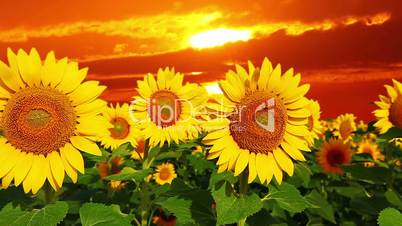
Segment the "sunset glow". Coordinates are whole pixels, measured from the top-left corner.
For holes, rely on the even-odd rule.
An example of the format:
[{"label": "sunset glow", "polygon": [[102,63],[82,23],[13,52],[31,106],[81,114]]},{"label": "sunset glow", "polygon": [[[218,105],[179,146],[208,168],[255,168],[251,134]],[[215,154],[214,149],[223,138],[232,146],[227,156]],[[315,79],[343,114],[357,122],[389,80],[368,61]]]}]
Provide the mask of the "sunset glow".
[{"label": "sunset glow", "polygon": [[239,41],[246,41],[250,39],[251,37],[251,32],[247,30],[236,30],[232,29],[218,28],[220,29],[216,29],[202,32],[195,35],[191,37],[189,41],[191,46],[195,48],[207,48],[212,47],[221,46],[227,43]]}]

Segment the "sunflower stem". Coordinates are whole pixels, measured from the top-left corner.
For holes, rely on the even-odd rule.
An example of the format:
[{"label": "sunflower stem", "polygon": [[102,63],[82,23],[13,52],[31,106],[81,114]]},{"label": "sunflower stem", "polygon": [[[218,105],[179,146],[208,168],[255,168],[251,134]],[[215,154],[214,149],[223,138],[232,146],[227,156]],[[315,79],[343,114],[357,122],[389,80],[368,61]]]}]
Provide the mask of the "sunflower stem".
[{"label": "sunflower stem", "polygon": [[49,204],[54,203],[57,196],[56,193],[50,185],[49,183],[45,183],[44,188],[45,199],[45,203],[46,205]]},{"label": "sunflower stem", "polygon": [[[239,194],[242,195],[246,195],[248,191],[248,172],[245,170],[244,170],[239,177]],[[248,218],[243,218],[245,219],[241,219],[238,223],[238,226],[245,226],[246,224],[246,219]]]}]

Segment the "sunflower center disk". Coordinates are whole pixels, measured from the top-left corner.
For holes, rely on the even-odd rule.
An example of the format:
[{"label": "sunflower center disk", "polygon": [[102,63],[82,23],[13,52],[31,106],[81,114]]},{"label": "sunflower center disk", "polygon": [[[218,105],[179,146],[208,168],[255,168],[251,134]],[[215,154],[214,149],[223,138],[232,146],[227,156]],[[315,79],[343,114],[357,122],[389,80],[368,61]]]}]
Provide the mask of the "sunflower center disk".
[{"label": "sunflower center disk", "polygon": [[345,159],[344,159],[345,157],[342,151],[338,150],[334,150],[330,151],[327,158],[328,158],[328,163],[332,166],[337,166],[343,163],[344,163]]},{"label": "sunflower center disk", "polygon": [[118,117],[116,118],[114,118],[111,122],[114,126],[114,127],[109,129],[110,132],[112,137],[116,139],[124,139],[129,135],[130,127],[129,129],[129,124],[126,119]]},{"label": "sunflower center disk", "polygon": [[282,141],[284,135],[287,118],[286,110],[282,102],[278,99],[265,92],[255,92],[248,95],[238,104],[236,113],[231,116],[230,131],[232,136],[240,148],[248,150],[255,153],[267,153],[279,146]]},{"label": "sunflower center disk", "polygon": [[169,179],[170,173],[169,169],[168,168],[164,168],[160,170],[159,175],[160,179],[165,180]]},{"label": "sunflower center disk", "polygon": [[400,96],[398,96],[398,97],[394,103],[392,105],[390,109],[390,112],[389,119],[392,124],[399,128],[402,128],[402,97]]},{"label": "sunflower center disk", "polygon": [[35,154],[46,154],[57,150],[65,145],[74,132],[76,124],[76,117],[73,106],[67,96],[54,89],[46,88],[30,87],[32,88],[26,88],[15,93],[8,102],[3,113],[2,123],[5,136],[13,146],[25,152],[31,152]]},{"label": "sunflower center disk", "polygon": [[179,119],[181,112],[181,104],[179,98],[173,93],[169,91],[159,91],[154,93],[150,99],[150,103],[149,114],[152,121],[157,125],[162,127],[166,127],[174,125]]}]

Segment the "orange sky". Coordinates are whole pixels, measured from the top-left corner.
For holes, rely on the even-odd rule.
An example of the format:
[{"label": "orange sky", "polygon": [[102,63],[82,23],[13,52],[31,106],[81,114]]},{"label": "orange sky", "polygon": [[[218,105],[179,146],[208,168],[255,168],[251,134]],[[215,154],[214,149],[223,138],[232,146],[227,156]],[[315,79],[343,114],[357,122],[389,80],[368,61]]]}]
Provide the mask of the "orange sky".
[{"label": "orange sky", "polygon": [[[283,68],[294,67],[296,71],[302,73],[304,82],[309,82],[313,85],[308,96],[320,100],[324,117],[334,117],[341,113],[350,112],[367,121],[373,118],[370,113],[374,107],[370,102],[376,99],[377,94],[385,91],[381,85],[393,78],[402,79],[402,3],[396,0],[346,0],[342,1],[324,0],[287,0],[235,1],[231,0],[217,1],[139,1],[127,0],[106,1],[102,0],[94,1],[52,1],[46,0],[28,1],[2,0],[0,4],[0,59],[5,60],[7,46],[13,49],[36,47],[43,56],[48,50],[55,50],[58,57],[68,56],[81,61],[80,66],[89,66],[90,79],[98,79],[109,87],[103,98],[113,101],[127,101],[135,92],[136,80],[148,72],[155,72],[159,67],[174,66],[176,70],[186,73],[187,81],[204,83],[223,78],[225,71],[233,67],[234,63],[244,64],[248,59],[259,65],[265,55],[275,63],[281,63]],[[247,32],[249,40],[231,43],[215,48],[194,48],[191,39],[198,33],[215,29],[229,29],[235,31]]]}]

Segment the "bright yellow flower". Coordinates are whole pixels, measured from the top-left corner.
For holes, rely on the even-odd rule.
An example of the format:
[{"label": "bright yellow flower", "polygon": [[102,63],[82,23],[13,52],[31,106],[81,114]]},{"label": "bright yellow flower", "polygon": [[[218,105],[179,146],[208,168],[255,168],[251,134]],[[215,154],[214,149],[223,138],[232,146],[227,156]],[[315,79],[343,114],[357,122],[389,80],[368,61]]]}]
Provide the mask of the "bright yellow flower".
[{"label": "bright yellow flower", "polygon": [[306,161],[301,151],[310,151],[305,138],[310,134],[307,126],[310,113],[306,106],[311,102],[303,96],[308,92],[310,86],[307,84],[299,86],[301,74],[294,75],[292,68],[283,74],[279,64],[273,69],[270,61],[265,58],[260,69],[256,69],[250,61],[248,73],[243,67],[236,65],[236,72],[230,70],[226,75],[226,80],[221,81],[220,85],[225,95],[217,99],[215,103],[209,103],[206,107],[225,113],[207,122],[205,128],[210,126],[209,133],[203,140],[204,144],[213,145],[209,151],[208,160],[217,158],[218,172],[231,171],[238,175],[248,168],[248,183],[253,182],[258,175],[260,183],[269,183],[273,177],[281,184],[284,170],[288,175],[293,175],[294,167],[293,160]]},{"label": "bright yellow flower", "polygon": [[[375,162],[376,161],[382,161],[384,160],[384,156],[381,152],[377,144],[375,143],[370,142],[367,140],[360,142],[357,151],[357,153],[362,153],[369,154]],[[375,164],[371,162],[368,162],[364,164],[367,166],[372,166]]]},{"label": "bright yellow flower", "polygon": [[195,149],[194,147],[192,153],[194,155],[199,153],[203,153],[203,148],[202,147],[198,145],[197,147],[196,145]]},{"label": "bright yellow flower", "polygon": [[139,96],[134,97],[132,108],[133,112],[132,114],[133,118],[143,129],[145,139],[149,139],[149,143],[150,147],[161,146],[166,142],[170,143],[172,141],[177,142],[198,137],[200,130],[200,124],[197,118],[198,114],[203,109],[203,105],[207,99],[207,94],[204,88],[196,84],[187,83],[183,86],[183,74],[179,73],[175,73],[174,69],[165,68],[165,70],[159,69],[156,81],[152,74],[148,74],[143,81],[138,81],[138,90]]},{"label": "bright yellow flower", "polygon": [[113,181],[113,180],[109,182],[109,185],[112,190],[119,191],[125,188],[127,184],[126,182],[118,181]]},{"label": "bright yellow flower", "polygon": [[388,97],[379,94],[380,101],[375,101],[375,104],[380,108],[373,112],[376,117],[378,121],[374,125],[380,132],[382,134],[388,131],[392,127],[402,128],[402,84],[398,81],[393,79],[393,86],[385,85],[388,95]]},{"label": "bright yellow flower", "polygon": [[54,189],[58,190],[63,184],[65,173],[70,177],[73,182],[77,182],[77,171],[84,174],[84,163],[83,158],[79,150],[96,155],[101,155],[101,151],[94,142],[99,137],[107,133],[110,124],[99,115],[106,108],[106,103],[98,98],[106,87],[100,86],[98,81],[89,81],[83,82],[87,74],[87,68],[79,69],[77,62],[70,62],[65,58],[57,61],[53,52],[48,53],[43,63],[37,51],[33,48],[29,54],[20,49],[17,55],[8,49],[8,56],[9,66],[0,61],[0,95],[1,123],[4,137],[0,137],[0,159],[2,163],[0,167],[0,176],[3,188],[7,188],[13,180],[16,187],[22,183],[25,192],[37,193],[47,180]]},{"label": "bright yellow flower", "polygon": [[307,106],[308,111],[309,109],[311,115],[308,119],[308,129],[310,132],[311,136],[307,139],[309,143],[309,145],[312,145],[314,141],[314,139],[319,139],[323,132],[323,127],[321,123],[320,118],[321,113],[320,110],[320,106],[318,102],[313,100],[309,100],[310,104],[308,105]]},{"label": "bright yellow flower", "polygon": [[139,135],[140,137],[140,130],[136,128],[133,120],[131,120],[129,113],[129,108],[128,104],[123,104],[121,107],[118,103],[115,107],[111,106],[106,109],[103,113],[103,117],[113,125],[113,127],[109,129],[109,133],[102,137],[100,137],[101,144],[107,148],[115,149],[121,145],[128,142],[135,147],[137,144],[136,140]]},{"label": "bright yellow flower", "polygon": [[153,176],[153,177],[156,182],[157,183],[161,185],[168,183],[171,184],[171,183],[177,176],[175,172],[174,165],[170,163],[162,163],[161,165],[157,166],[156,172]]},{"label": "bright yellow flower", "polygon": [[339,116],[338,116],[335,121],[335,128],[334,135],[338,137],[345,142],[350,140],[353,134],[356,130],[356,122],[355,124],[356,117],[352,114],[343,114]]}]

